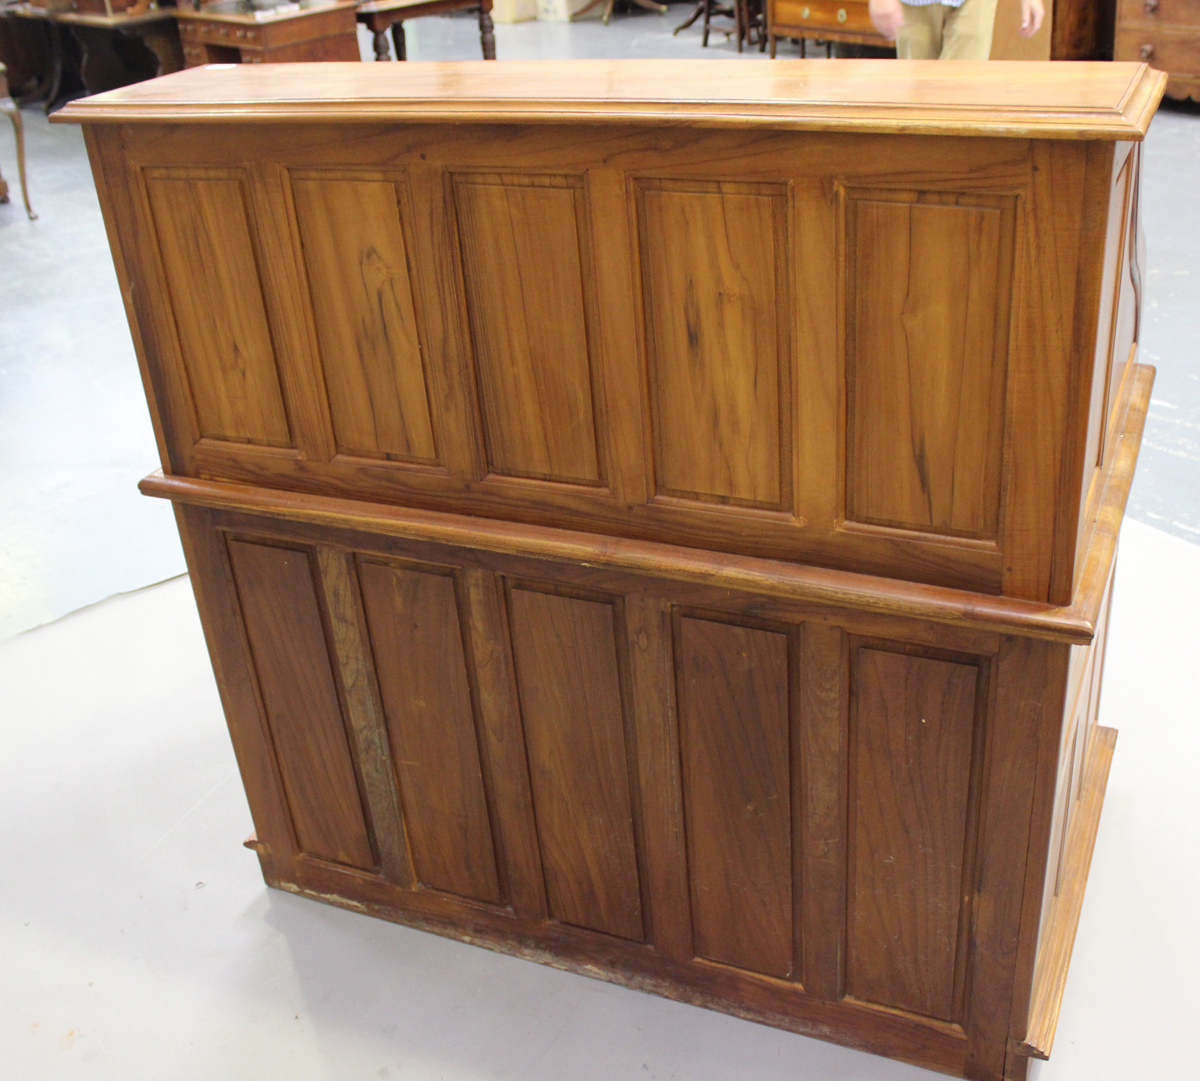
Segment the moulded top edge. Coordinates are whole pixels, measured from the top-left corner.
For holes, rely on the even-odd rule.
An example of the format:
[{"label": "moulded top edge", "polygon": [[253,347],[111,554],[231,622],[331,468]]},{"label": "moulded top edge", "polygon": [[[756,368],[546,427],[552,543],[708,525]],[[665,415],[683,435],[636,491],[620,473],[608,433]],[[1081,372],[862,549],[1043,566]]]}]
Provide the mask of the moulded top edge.
[{"label": "moulded top edge", "polygon": [[70,102],[53,120],[86,123],[349,122],[618,123],[1063,139],[1141,140],[1164,92],[1165,76],[1144,64],[1097,62],[1006,62],[859,60],[594,60],[433,62],[402,64],[342,63],[270,65],[208,65]]}]

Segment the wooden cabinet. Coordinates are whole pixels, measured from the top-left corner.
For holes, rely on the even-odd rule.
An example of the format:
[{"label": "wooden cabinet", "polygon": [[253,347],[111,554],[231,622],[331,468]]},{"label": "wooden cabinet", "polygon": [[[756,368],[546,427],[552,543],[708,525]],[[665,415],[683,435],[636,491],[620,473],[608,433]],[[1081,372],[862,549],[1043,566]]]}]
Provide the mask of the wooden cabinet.
[{"label": "wooden cabinet", "polygon": [[974,1079],[1024,1078],[1028,1056],[1048,1054],[1115,734],[1094,724],[1116,541],[1153,376],[1136,362],[1141,263],[1137,208],[1140,144],[1164,81],[1145,66],[693,61],[389,65],[197,70],[74,104],[60,116],[83,122],[166,468],[143,490],[173,500],[256,827],[255,847],[272,886]]},{"label": "wooden cabinet", "polygon": [[876,31],[869,17],[867,0],[767,0],[768,37],[771,57],[775,58],[777,38],[814,39],[888,48],[894,45]]},{"label": "wooden cabinet", "polygon": [[204,9],[193,11],[181,7],[177,15],[186,68],[215,63],[271,63],[313,61],[358,61],[360,57],[357,40],[355,6],[352,0],[330,0],[294,13],[260,20],[253,15]]},{"label": "wooden cabinet", "polygon": [[1200,103],[1200,0],[1119,0],[1114,56],[1117,60],[1147,61],[1155,68],[1168,73],[1166,94],[1176,98],[1190,98]]}]

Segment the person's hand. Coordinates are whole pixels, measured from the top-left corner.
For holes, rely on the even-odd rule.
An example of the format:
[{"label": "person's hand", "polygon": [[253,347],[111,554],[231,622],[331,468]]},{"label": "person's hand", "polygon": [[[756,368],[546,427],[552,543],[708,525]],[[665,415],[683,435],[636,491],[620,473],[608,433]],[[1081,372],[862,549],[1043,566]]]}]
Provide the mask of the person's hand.
[{"label": "person's hand", "polygon": [[1044,11],[1043,0],[1021,0],[1021,13],[1022,19],[1020,29],[1021,36],[1031,37],[1041,28],[1044,17]]},{"label": "person's hand", "polygon": [[[869,13],[870,19],[877,31],[889,41],[894,41],[903,22],[903,12],[900,0],[869,0]],[[1038,19],[1040,24],[1041,0],[1022,0],[1022,3],[1036,3],[1039,11]]]}]

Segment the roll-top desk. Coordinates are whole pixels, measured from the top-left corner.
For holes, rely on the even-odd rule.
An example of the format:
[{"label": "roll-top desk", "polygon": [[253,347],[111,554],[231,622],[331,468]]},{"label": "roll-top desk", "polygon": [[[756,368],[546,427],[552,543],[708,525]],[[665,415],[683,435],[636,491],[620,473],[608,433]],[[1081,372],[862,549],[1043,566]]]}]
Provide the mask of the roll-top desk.
[{"label": "roll-top desk", "polygon": [[1107,597],[1153,372],[1136,364],[1142,261],[1137,214],[1141,142],[1164,82],[1143,64],[582,62],[202,68],[73,103],[58,117],[83,123],[158,437],[164,469],[142,487],[173,502],[257,831],[251,843],[272,886],[973,1079],[1017,1078],[1050,1048],[1115,734],[1096,725]]}]

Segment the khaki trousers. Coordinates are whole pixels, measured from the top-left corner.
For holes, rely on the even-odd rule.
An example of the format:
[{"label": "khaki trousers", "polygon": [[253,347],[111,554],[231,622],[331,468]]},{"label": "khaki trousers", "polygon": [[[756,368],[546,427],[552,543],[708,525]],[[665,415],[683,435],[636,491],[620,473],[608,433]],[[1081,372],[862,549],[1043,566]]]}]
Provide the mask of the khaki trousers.
[{"label": "khaki trousers", "polygon": [[897,37],[897,54],[900,59],[989,60],[997,0],[965,0],[958,9],[938,3],[917,6],[902,4],[904,20]]}]

